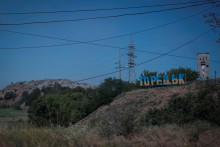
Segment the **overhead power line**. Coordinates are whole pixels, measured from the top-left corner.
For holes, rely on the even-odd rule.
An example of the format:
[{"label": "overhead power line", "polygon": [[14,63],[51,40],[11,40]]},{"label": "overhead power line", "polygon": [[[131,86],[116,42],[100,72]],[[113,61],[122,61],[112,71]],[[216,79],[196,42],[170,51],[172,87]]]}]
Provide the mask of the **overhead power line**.
[{"label": "overhead power line", "polygon": [[154,60],[168,54],[181,48],[191,43],[205,35],[213,29],[209,29],[209,30],[203,33],[191,40],[176,48],[167,52],[156,57],[151,59],[138,64],[135,66],[139,66],[146,63]]},{"label": "overhead power line", "polygon": [[[67,44],[59,44],[55,45],[41,46],[34,46],[24,47],[8,48],[0,48],[1,50],[4,49],[9,49],[14,50],[21,49],[30,48],[34,48],[49,47],[62,46],[66,46],[75,44],[77,43],[71,43]],[[162,55],[162,53],[149,51],[135,49],[134,51],[137,52],[148,53],[153,54],[157,54]],[[124,50],[128,50],[128,48],[126,47],[113,46],[105,45],[102,44],[101,46],[105,46],[105,47],[118,49],[119,48]],[[168,55],[165,56],[169,56],[182,58],[189,59],[193,59],[197,60],[197,58],[188,57],[184,56],[173,55],[168,54]],[[220,61],[210,60],[208,61],[213,62],[220,62]],[[101,45],[99,44],[98,44],[99,46]],[[124,56],[123,54],[122,56]]]},{"label": "overhead power line", "polygon": [[[138,66],[139,66],[147,63],[157,59],[161,57],[177,50],[191,43],[205,35],[213,29],[209,29],[209,30],[201,34],[189,41],[185,43],[180,46],[169,51],[158,56],[145,61],[138,64],[135,65]],[[118,71],[119,70],[107,73],[100,75],[95,76],[83,79],[76,81],[74,82],[80,82],[93,79],[109,75],[120,72]],[[127,70],[129,68],[124,68],[126,69],[122,69],[121,71]]]},{"label": "overhead power line", "polygon": [[160,4],[152,5],[136,6],[125,7],[111,8],[105,8],[89,9],[73,10],[67,10],[51,11],[41,11],[25,12],[4,12],[0,13],[0,15],[22,15],[39,14],[46,14],[67,13],[83,12],[87,12],[104,11],[121,10],[133,9],[146,8],[157,7],[172,6],[179,5],[192,4],[196,3],[207,2],[207,0],[205,0],[203,1],[187,2],[176,3]]},{"label": "overhead power line", "polygon": [[143,12],[135,13],[129,13],[117,15],[104,16],[96,17],[81,18],[77,19],[73,19],[59,20],[43,21],[30,22],[14,23],[4,23],[0,24],[2,26],[10,26],[23,25],[38,24],[55,23],[68,22],[72,22],[88,20],[104,19],[109,18],[114,18],[126,16],[143,15],[143,14],[156,13],[168,11],[175,10],[183,9],[193,7],[204,5],[212,3],[215,3],[220,2],[220,1],[215,1],[217,2],[209,2],[200,4],[196,4],[187,6],[172,8],[157,10]]},{"label": "overhead power line", "polygon": [[[197,60],[199,59],[196,58],[183,56],[170,54],[165,55],[163,56],[168,56],[173,57],[186,59]],[[149,54],[163,55],[163,53],[149,51],[141,50],[134,50],[137,52],[146,53],[144,54],[148,54],[151,53]],[[220,61],[213,60],[209,60],[209,62],[211,62],[220,63]],[[72,75],[73,74],[69,74],[63,77],[67,78],[65,77],[71,77]],[[120,69],[126,68],[128,67],[124,67],[121,65],[124,65],[128,63],[124,63],[120,65],[122,66],[122,68]],[[115,61],[118,59],[113,59],[115,60],[109,60],[106,62],[111,61]],[[122,55],[121,56],[121,57],[126,55],[128,54],[124,54]],[[119,71],[121,70],[118,68],[116,68],[120,70]],[[102,62],[101,64],[103,64]],[[97,64],[96,66],[98,66]],[[91,67],[90,69],[92,69]]]},{"label": "overhead power line", "polygon": [[[88,44],[98,46],[102,46],[103,48],[103,44],[95,44],[91,42],[96,42],[106,40],[118,38],[132,35],[149,31],[163,27],[180,22],[184,20],[188,19],[192,17],[203,13],[215,7],[210,7],[210,8],[200,11],[189,16],[178,19],[174,21],[169,22],[165,24],[160,25],[146,29],[141,30],[134,32],[129,33],[121,35],[113,36],[99,39],[87,41],[80,41],[69,39],[62,38],[49,36],[36,34],[30,33],[21,32],[9,30],[4,29],[0,29],[0,31],[12,33],[26,35],[36,37],[38,37],[52,39],[64,41],[72,42],[74,43],[62,44],[49,45],[33,46],[15,47],[9,48],[1,47],[0,49],[13,49],[11,50],[18,49],[36,48],[59,47],[57,46],[67,46],[77,44]],[[120,48],[118,47],[113,47],[116,48]],[[104,47],[108,47],[110,46],[106,46]]]},{"label": "overhead power line", "polygon": [[[114,48],[116,49],[120,48],[124,50],[128,50],[128,48],[126,47],[112,46],[101,44],[92,44],[88,42],[92,42],[94,41],[89,41],[87,42],[74,43],[64,44],[51,45],[39,46],[30,46],[22,47],[6,48],[0,48],[2,50],[8,49],[13,50],[21,49],[32,48],[37,48],[50,47],[63,46],[67,46],[75,44],[79,44],[84,43],[88,44],[88,43],[92,45],[102,46],[110,48]],[[136,49],[135,52],[140,52],[144,53],[157,54],[162,55],[162,53],[149,51],[141,50]],[[170,56],[182,58],[189,59],[193,59],[197,60],[197,58],[188,57],[175,55],[168,55],[170,54],[166,55],[166,56]],[[220,62],[220,61],[210,60],[210,62]],[[6,31],[8,30],[0,30],[1,31]],[[31,35],[37,35],[35,34],[28,34]],[[10,32],[14,32],[15,31],[8,31]],[[70,41],[75,41],[73,40],[67,40]],[[15,32],[17,33],[22,33],[20,32]],[[47,37],[45,36],[40,36],[43,37]],[[21,34],[25,34],[27,33],[23,33]],[[52,38],[54,37],[49,37]],[[58,39],[57,37],[56,39]],[[76,40],[75,42],[77,42]],[[124,56],[123,54],[122,56]]]},{"label": "overhead power line", "polygon": [[[187,59],[198,60],[197,58],[182,56],[170,54],[166,54],[165,56],[169,56],[174,57]],[[154,54],[163,55],[163,53],[149,51],[141,50],[134,50],[137,52],[147,53]],[[220,61],[212,60],[208,60],[211,62],[215,62],[220,63]]]},{"label": "overhead power line", "polygon": [[69,46],[77,43],[67,43],[65,44],[60,44],[48,45],[34,46],[28,46],[18,47],[14,47],[6,48],[8,47],[0,48],[0,50],[12,50],[25,49],[40,48],[47,48],[54,47],[65,46]]}]

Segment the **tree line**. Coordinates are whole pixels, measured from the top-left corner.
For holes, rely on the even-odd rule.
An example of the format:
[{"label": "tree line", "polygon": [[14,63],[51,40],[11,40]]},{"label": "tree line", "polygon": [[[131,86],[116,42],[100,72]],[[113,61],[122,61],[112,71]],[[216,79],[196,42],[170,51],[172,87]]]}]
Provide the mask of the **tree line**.
[{"label": "tree line", "polygon": [[[72,89],[67,87],[63,87],[57,83],[52,86],[48,87],[43,87],[41,90],[37,88],[30,92],[23,92],[21,100],[17,102],[14,106],[15,108],[20,109],[20,105],[24,103],[27,106],[29,106],[28,113],[28,118],[29,122],[37,126],[48,126],[52,125],[67,126],[76,123],[87,116],[101,106],[111,103],[115,97],[123,92],[129,91],[135,89],[141,88],[138,80],[134,83],[130,83],[119,79],[111,78],[106,78],[97,88],[93,89],[90,88],[86,89],[78,87]],[[180,73],[186,73],[189,81],[195,80],[199,74],[197,72],[189,68],[181,68],[176,69],[172,69],[166,72],[168,75]],[[141,75],[142,76],[150,76],[160,74],[164,74],[162,73],[154,72],[150,72],[145,69]]]}]

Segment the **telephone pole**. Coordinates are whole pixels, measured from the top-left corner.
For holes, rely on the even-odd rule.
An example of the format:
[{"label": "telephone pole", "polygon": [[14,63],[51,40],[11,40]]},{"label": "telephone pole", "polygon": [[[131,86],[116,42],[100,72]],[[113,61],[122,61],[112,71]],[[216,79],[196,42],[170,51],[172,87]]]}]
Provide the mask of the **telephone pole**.
[{"label": "telephone pole", "polygon": [[119,75],[120,73],[119,77],[120,75],[120,81],[121,79],[121,55],[120,51],[121,49],[119,47]]},{"label": "telephone pole", "polygon": [[130,44],[128,45],[128,49],[129,49],[127,54],[128,56],[128,81],[131,82],[135,82],[136,78],[135,67],[134,57],[135,59],[136,57],[134,52],[135,48],[133,40],[133,36],[131,34],[130,39]]},{"label": "telephone pole", "polygon": [[119,47],[119,61],[114,64],[118,64],[118,68],[117,66],[116,69],[119,69],[119,77],[121,81],[121,71],[122,67],[121,62],[121,49]]},{"label": "telephone pole", "polygon": [[215,84],[217,82],[216,79],[216,70],[215,73]]}]

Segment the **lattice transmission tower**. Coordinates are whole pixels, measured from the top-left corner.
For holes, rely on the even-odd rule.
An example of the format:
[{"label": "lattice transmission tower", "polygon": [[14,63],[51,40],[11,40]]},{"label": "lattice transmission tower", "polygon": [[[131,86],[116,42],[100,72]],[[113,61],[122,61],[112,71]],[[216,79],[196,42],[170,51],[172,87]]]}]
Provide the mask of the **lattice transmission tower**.
[{"label": "lattice transmission tower", "polygon": [[134,52],[135,48],[132,34],[130,37],[130,44],[128,45],[128,49],[129,49],[127,54],[128,56],[128,81],[131,82],[135,82],[136,78],[135,67],[135,62],[134,60],[136,57]]}]

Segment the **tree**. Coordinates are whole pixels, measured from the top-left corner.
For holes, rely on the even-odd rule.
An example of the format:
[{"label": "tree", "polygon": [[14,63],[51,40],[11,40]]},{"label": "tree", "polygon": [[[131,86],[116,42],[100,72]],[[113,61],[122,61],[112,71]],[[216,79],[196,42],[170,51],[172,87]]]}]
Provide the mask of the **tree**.
[{"label": "tree", "polygon": [[199,75],[199,73],[194,70],[190,69],[192,68],[189,68],[185,67],[187,68],[180,67],[178,68],[173,68],[167,71],[167,75],[169,75],[171,79],[172,74],[181,74],[179,73],[184,74],[186,74],[186,81],[192,81],[197,79]]},{"label": "tree", "polygon": [[109,103],[113,100],[113,98],[121,93],[123,89],[123,81],[119,79],[111,78],[107,78],[107,80],[106,78],[102,84],[101,83],[98,89],[99,93],[97,104],[98,103],[102,105]]},{"label": "tree", "polygon": [[30,106],[33,102],[34,101],[41,95],[41,90],[38,88],[37,88],[33,90],[30,94],[26,91],[22,93],[22,97],[20,101],[19,102],[20,105],[25,102],[26,107],[27,106]]},{"label": "tree", "polygon": [[[220,36],[220,31],[219,33],[220,25],[220,17],[219,19],[220,14],[216,12],[211,12],[209,13],[204,15],[205,21],[205,23],[209,24],[210,28],[211,27],[214,32]],[[217,3],[213,4],[218,8],[216,9],[220,9],[220,4],[215,4]],[[220,43],[220,38],[215,42]]]},{"label": "tree", "polygon": [[[197,79],[199,75],[199,73],[194,70],[193,70],[190,68],[178,67],[180,68],[173,68],[167,71],[166,72],[167,75],[169,75],[169,79],[171,79],[172,74],[186,74],[186,80],[188,81],[192,81]],[[142,74],[141,72],[141,76],[147,77],[159,75],[165,75],[165,73],[151,72],[147,70],[144,70]]]},{"label": "tree", "polygon": [[48,126],[53,124],[54,125],[68,126],[70,122],[71,123],[75,123],[82,119],[85,115],[86,108],[83,102],[83,97],[82,93],[71,93],[73,94],[59,95],[47,95],[41,96],[35,101],[33,103],[29,108],[28,110],[28,114],[29,122],[30,122],[35,125],[40,126]]},{"label": "tree", "polygon": [[19,103],[21,104],[25,102],[29,97],[29,95],[27,91],[25,91],[22,93],[22,97]]},{"label": "tree", "polygon": [[157,72],[151,72],[148,70],[144,70],[142,74],[141,72],[141,76],[144,77],[156,76],[157,74]]},{"label": "tree", "polygon": [[[77,122],[91,113],[101,106],[110,103],[118,95],[122,93],[120,92],[127,91],[133,89],[137,87],[136,85],[132,83],[124,82],[121,80],[113,78],[109,78],[104,80],[104,81],[98,88],[94,89],[86,89],[79,87],[72,89],[64,87],[58,84],[53,86],[41,89],[44,95],[39,97],[35,96],[34,101],[32,101],[28,110],[28,120],[33,124],[39,126],[48,126],[52,124],[55,125],[67,126],[71,123],[77,123]],[[33,91],[30,95],[26,92],[22,94],[22,101],[24,98],[25,102],[33,99],[33,93],[37,93]],[[41,94],[39,92],[35,95]]]},{"label": "tree", "polygon": [[13,99],[14,100],[17,96],[18,95],[13,92],[11,90],[10,92],[6,92],[5,96],[4,94],[4,99],[7,100]]}]

